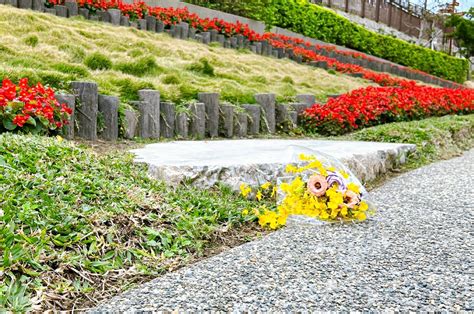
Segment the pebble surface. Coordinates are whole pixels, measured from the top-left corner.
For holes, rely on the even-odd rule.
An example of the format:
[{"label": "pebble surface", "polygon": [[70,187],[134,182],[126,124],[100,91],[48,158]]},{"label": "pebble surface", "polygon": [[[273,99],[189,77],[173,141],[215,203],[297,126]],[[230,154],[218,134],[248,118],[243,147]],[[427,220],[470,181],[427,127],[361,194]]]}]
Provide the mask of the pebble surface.
[{"label": "pebble surface", "polygon": [[185,310],[194,311],[333,311],[348,310],[363,311],[367,310],[422,311],[444,310],[451,311],[474,311],[474,243],[473,239],[474,217],[474,149],[461,157],[436,163],[402,175],[387,182],[384,186],[372,191],[372,196],[379,207],[377,215],[367,222],[342,225],[293,225],[273,233],[257,241],[251,242],[191,266],[163,276],[136,289],[131,290],[104,303],[92,312],[117,311]]}]

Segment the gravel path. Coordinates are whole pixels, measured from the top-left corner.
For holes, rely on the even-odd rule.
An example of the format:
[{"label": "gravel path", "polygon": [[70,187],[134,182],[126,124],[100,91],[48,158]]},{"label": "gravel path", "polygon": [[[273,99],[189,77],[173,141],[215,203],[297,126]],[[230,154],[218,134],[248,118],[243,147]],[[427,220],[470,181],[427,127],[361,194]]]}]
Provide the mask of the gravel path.
[{"label": "gravel path", "polygon": [[288,227],[257,241],[249,243],[194,265],[169,274],[108,301],[96,310],[210,310],[235,311],[373,310],[474,310],[474,242],[472,238],[474,225],[474,149],[462,157],[437,163],[397,177],[371,193],[381,208],[375,219],[360,224],[315,226],[301,225]]}]

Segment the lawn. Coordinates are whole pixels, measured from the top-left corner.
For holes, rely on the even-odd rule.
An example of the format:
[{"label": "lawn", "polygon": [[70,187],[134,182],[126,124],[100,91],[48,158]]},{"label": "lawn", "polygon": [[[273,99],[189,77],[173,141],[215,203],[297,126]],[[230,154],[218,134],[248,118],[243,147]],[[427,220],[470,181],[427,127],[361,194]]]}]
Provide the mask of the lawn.
[{"label": "lawn", "polygon": [[281,101],[290,101],[299,93],[315,94],[319,99],[325,99],[327,95],[344,93],[354,89],[370,85],[364,80],[325,71],[290,61],[255,55],[246,50],[239,51],[201,44],[195,42],[173,39],[166,34],[158,34],[125,27],[115,27],[109,24],[88,21],[80,17],[65,19],[46,14],[0,5],[0,76],[15,79],[26,76],[59,89],[66,89],[71,80],[90,80],[98,82],[100,93],[118,95],[125,101],[137,98],[136,91],[143,88],[155,88],[161,92],[163,99],[180,103],[195,99],[198,92],[220,92],[223,100],[236,104],[254,103],[253,94],[261,92],[275,92]]}]

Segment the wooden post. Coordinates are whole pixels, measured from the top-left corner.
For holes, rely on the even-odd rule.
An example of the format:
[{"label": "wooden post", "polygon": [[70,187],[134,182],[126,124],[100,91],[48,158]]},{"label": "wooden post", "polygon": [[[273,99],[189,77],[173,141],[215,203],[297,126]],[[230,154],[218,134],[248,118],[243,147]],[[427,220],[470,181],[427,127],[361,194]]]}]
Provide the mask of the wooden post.
[{"label": "wooden post", "polygon": [[403,21],[403,10],[400,8],[399,7],[400,15],[399,26],[399,30],[402,31]]},{"label": "wooden post", "polygon": [[360,16],[363,18],[365,18],[365,12],[366,4],[366,0],[361,0],[361,12]]},{"label": "wooden post", "polygon": [[391,27],[392,23],[392,9],[393,5],[391,0],[388,3],[388,26]]},{"label": "wooden post", "polygon": [[345,0],[345,12],[349,12],[349,0]]},{"label": "wooden post", "polygon": [[376,4],[375,19],[376,22],[379,22],[380,14],[380,12],[381,0],[376,0]]}]

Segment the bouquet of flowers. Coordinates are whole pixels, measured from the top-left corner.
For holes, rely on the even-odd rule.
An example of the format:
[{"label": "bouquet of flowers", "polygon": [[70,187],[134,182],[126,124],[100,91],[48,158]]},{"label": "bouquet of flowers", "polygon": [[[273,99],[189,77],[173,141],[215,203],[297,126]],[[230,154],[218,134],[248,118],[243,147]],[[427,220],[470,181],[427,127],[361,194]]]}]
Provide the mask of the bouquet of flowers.
[{"label": "bouquet of flowers", "polygon": [[[276,198],[275,206],[264,205],[254,210],[261,226],[276,229],[286,224],[288,217],[293,215],[304,216],[321,221],[332,222],[339,222],[362,221],[375,212],[375,208],[370,199],[367,192],[357,178],[341,163],[334,158],[319,152],[316,152],[310,155],[304,154],[298,154],[298,161],[287,165],[285,170],[289,177],[279,178],[277,184],[271,188],[272,184],[268,182],[259,187],[255,192],[255,196],[259,201],[265,198]],[[254,190],[245,184],[241,188],[241,194],[247,197]]]}]

